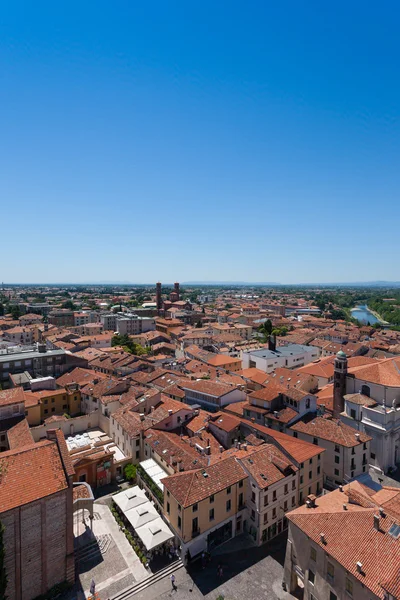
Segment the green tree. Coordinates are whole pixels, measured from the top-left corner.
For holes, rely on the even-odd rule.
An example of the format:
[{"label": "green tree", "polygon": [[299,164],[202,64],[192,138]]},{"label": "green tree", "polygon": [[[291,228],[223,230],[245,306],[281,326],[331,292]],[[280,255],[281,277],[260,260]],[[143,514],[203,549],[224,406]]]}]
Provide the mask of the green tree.
[{"label": "green tree", "polygon": [[76,306],[75,305],[72,301],[73,300],[67,300],[62,304],[62,308],[71,310],[75,310]]},{"label": "green tree", "polygon": [[11,305],[9,309],[13,319],[16,320],[18,320],[21,315],[20,307],[17,305]]},{"label": "green tree", "polygon": [[0,316],[3,316],[4,314],[4,306],[1,302],[0,304]]},{"label": "green tree", "polygon": [[266,321],[259,326],[258,330],[261,334],[264,341],[268,340],[268,338],[272,332],[273,329],[271,320],[267,319]]},{"label": "green tree", "polygon": [[6,600],[7,596],[6,597],[7,579],[7,575],[5,567],[5,557],[4,534],[4,530],[5,530],[4,526],[0,521],[0,600]]},{"label": "green tree", "polygon": [[136,480],[136,466],[131,463],[128,464],[124,466],[124,474],[126,479],[132,482]]},{"label": "green tree", "polygon": [[202,323],[200,319],[199,319],[196,325],[196,328],[200,328],[202,327]]}]

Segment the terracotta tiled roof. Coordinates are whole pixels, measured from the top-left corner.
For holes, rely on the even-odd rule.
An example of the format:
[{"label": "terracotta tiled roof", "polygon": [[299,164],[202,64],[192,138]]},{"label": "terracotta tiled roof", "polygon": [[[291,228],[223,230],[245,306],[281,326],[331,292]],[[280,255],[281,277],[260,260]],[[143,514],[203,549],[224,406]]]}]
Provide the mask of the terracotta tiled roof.
[{"label": "terracotta tiled roof", "polygon": [[196,391],[216,397],[220,397],[230,392],[234,389],[230,386],[216,382],[207,380],[203,380],[193,381],[187,380],[189,381],[180,383],[180,387],[185,390],[189,390]]},{"label": "terracotta tiled roof", "polygon": [[394,357],[381,360],[377,360],[374,364],[356,367],[352,367],[349,371],[351,373],[357,378],[368,382],[391,387],[400,387],[400,357]]},{"label": "terracotta tiled roof", "polygon": [[69,477],[74,475],[75,471],[73,467],[71,457],[66,443],[64,434],[61,429],[57,429],[55,432],[57,443],[61,457],[67,476]]},{"label": "terracotta tiled roof", "polygon": [[322,388],[316,395],[317,399],[317,405],[319,406],[324,405],[328,411],[333,412],[333,384],[328,384]]},{"label": "terracotta tiled roof", "polygon": [[210,422],[210,424],[213,424],[216,428],[220,429],[225,432],[229,432],[233,431],[239,427],[241,423],[240,419],[237,418],[232,415],[227,414],[219,412],[212,415]]},{"label": "terracotta tiled roof", "polygon": [[90,498],[90,495],[88,490],[86,486],[84,485],[80,485],[78,486],[74,486],[73,489],[73,500],[83,499]]},{"label": "terracotta tiled roof", "polygon": [[[290,423],[294,419],[299,417],[299,413],[290,407],[286,407],[278,411],[271,411],[266,413],[266,418],[271,419],[284,424]],[[276,416],[275,412],[277,412]]]},{"label": "terracotta tiled roof", "polygon": [[34,443],[32,435],[30,431],[28,423],[26,419],[24,419],[8,430],[7,433],[8,442],[10,450],[14,450],[14,449],[29,445]]},{"label": "terracotta tiled roof", "polygon": [[270,402],[279,397],[279,395],[285,393],[285,388],[282,386],[274,382],[274,383],[271,382],[265,387],[255,391],[251,392],[248,396],[249,401],[251,405],[251,399],[255,398],[254,399],[263,401]]},{"label": "terracotta tiled roof", "polygon": [[344,399],[349,401],[355,404],[363,406],[376,406],[377,402],[372,399],[371,398],[360,393],[356,393],[352,394],[348,394],[344,396]]},{"label": "terracotta tiled roof", "polygon": [[248,368],[240,371],[238,371],[238,374],[245,378],[255,382],[261,385],[265,383],[264,382],[270,378],[270,376],[263,371],[259,369],[255,368]]},{"label": "terracotta tiled roof", "polygon": [[240,418],[243,417],[243,413],[244,407],[248,404],[247,401],[239,401],[241,402],[237,402],[229,404],[223,407],[224,412],[230,413]]},{"label": "terracotta tiled roof", "polygon": [[[336,419],[318,417],[306,423],[301,421],[293,425],[290,429],[299,432],[309,435],[309,436],[323,439],[345,447],[355,447],[362,443],[370,441],[371,437],[362,432],[358,432],[353,428]],[[355,437],[359,434],[359,440]]]},{"label": "terracotta tiled roof", "polygon": [[249,457],[241,458],[238,459],[247,472],[253,477],[260,489],[264,489],[269,486],[291,475],[298,470],[296,466],[288,460],[289,459],[272,444],[264,444],[254,450]]},{"label": "terracotta tiled roof", "polygon": [[187,430],[192,431],[190,432],[195,433],[205,428],[208,424],[210,414],[206,411],[200,409],[198,415],[193,417],[186,425]]},{"label": "terracotta tiled roof", "polygon": [[1,493],[0,512],[5,512],[12,509],[35,501],[66,489],[68,484],[64,471],[59,451],[56,444],[48,440],[44,440],[24,447],[2,453],[0,457],[0,485]]},{"label": "terracotta tiled roof", "polygon": [[293,460],[299,464],[325,451],[324,449],[311,443],[295,438],[290,435],[283,433],[261,425],[244,420],[242,420],[242,424],[264,435],[268,436],[276,442],[279,447],[290,455]]},{"label": "terracotta tiled roof", "polygon": [[24,391],[22,387],[10,388],[12,389],[4,390],[0,391],[0,406],[5,406],[14,404],[24,402],[25,396]]},{"label": "terracotta tiled roof", "polygon": [[185,472],[176,474],[161,480],[164,486],[173,496],[181,506],[185,508],[225,489],[237,483],[241,480],[246,479],[247,475],[243,468],[237,461],[235,457],[231,457],[216,463],[203,469]]},{"label": "terracotta tiled roof", "polygon": [[[398,598],[400,575],[400,542],[388,533],[392,525],[400,523],[383,502],[384,514],[380,517],[379,532],[374,526],[374,516],[382,504],[373,501],[374,496],[366,493],[363,487],[355,482],[344,488],[344,493],[337,490],[317,499],[317,508],[309,508],[302,506],[286,515],[290,522],[297,527],[328,555],[338,562],[354,578],[379,598],[384,598],[384,589]],[[359,561],[362,565],[361,573],[356,567]],[[321,541],[321,532],[324,532],[324,542]],[[343,503],[346,503],[347,510],[343,510]]]},{"label": "terracotta tiled roof", "polygon": [[[176,470],[179,462],[184,471],[196,469],[201,466],[207,466],[207,460],[206,456],[197,451],[194,445],[197,441],[197,438],[186,438],[186,441],[178,435],[173,433],[150,429],[146,434],[145,440],[155,453],[161,456],[164,461],[168,463]],[[205,442],[204,448],[207,446]]]},{"label": "terracotta tiled roof", "polygon": [[264,441],[258,438],[253,434],[249,434],[246,438],[246,442],[253,446],[259,446],[265,443]]},{"label": "terracotta tiled roof", "polygon": [[317,376],[315,377],[333,378],[334,372],[334,356],[329,356],[329,357],[312,362],[298,369],[299,373],[300,372],[306,373]]},{"label": "terracotta tiled roof", "polygon": [[107,375],[93,370],[85,369],[77,367],[78,368],[73,369],[70,373],[66,373],[57,379],[57,384],[62,387],[72,383],[76,383],[83,386],[89,383],[93,383],[94,380],[107,379]]},{"label": "terracotta tiled roof", "polygon": [[183,399],[185,398],[185,393],[178,385],[174,384],[167,387],[163,389],[164,394],[177,397]]}]

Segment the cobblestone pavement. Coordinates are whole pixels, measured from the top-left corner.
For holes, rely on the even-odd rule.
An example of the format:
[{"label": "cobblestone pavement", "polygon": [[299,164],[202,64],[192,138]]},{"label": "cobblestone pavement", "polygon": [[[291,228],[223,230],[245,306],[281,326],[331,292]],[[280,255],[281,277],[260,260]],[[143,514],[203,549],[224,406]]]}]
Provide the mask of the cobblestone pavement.
[{"label": "cobblestone pavement", "polygon": [[[199,564],[195,564],[189,573],[185,569],[181,569],[176,572],[176,580],[177,590],[173,592],[170,580],[166,578],[140,593],[132,597],[132,600],[166,600],[170,598],[174,600],[216,600],[220,595],[226,600],[290,600],[294,597],[282,589],[283,565],[286,543],[286,536],[282,535],[267,546],[260,548],[255,547],[249,548],[247,542],[244,538],[235,540],[229,544],[231,552],[224,551],[222,546],[219,554],[212,559],[210,564],[203,570]],[[222,564],[223,572],[222,579],[217,576],[217,565]]]},{"label": "cobblestone pavement", "polygon": [[[84,526],[79,515],[75,515],[74,532],[76,536],[76,541],[80,541],[80,552],[83,552],[82,559],[78,560],[77,568],[78,572],[78,582],[75,588],[68,596],[68,600],[86,598],[89,594],[90,583],[93,577],[96,584],[96,590],[99,594],[101,599],[110,597],[129,586],[147,577],[148,573],[128,542],[123,532],[121,532],[114,518],[107,505],[97,502],[93,505],[96,518],[93,521],[93,537],[88,526],[89,518]],[[107,537],[109,540],[104,553],[89,551],[88,556],[85,556],[85,547],[90,548],[90,544],[93,544],[94,537],[101,538]],[[90,542],[87,547],[84,543]]]}]

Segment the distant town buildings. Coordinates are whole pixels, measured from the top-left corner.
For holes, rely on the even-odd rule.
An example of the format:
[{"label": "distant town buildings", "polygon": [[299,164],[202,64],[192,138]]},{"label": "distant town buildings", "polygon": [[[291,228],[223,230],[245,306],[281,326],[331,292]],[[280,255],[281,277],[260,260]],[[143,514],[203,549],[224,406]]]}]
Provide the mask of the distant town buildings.
[{"label": "distant town buildings", "polygon": [[288,532],[284,579],[287,591],[315,599],[365,598],[398,598],[395,527],[399,527],[396,489],[381,484],[399,464],[400,332],[363,326],[329,316],[342,315],[340,307],[331,305],[329,314],[314,305],[315,292],[182,288],[178,282],[167,290],[158,285],[136,288],[40,289],[10,289],[4,296],[4,315],[0,315],[0,481],[0,519],[5,525],[6,567],[9,578],[8,596],[24,600],[46,593],[54,583],[74,580],[72,517],[79,504],[93,518],[93,495],[109,484],[117,485],[124,477],[127,464],[137,468],[137,486],[120,495],[114,505],[122,515],[137,507],[135,517],[141,524],[139,507],[146,503],[158,536],[174,544],[183,562],[199,559],[240,534],[255,547],[268,544],[284,531]]}]

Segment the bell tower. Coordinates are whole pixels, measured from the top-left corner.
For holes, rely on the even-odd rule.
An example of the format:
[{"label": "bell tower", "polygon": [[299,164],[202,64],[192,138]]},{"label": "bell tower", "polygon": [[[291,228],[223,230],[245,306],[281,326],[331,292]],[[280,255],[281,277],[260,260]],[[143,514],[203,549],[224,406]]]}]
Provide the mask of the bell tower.
[{"label": "bell tower", "polygon": [[339,351],[335,357],[334,368],[334,386],[333,409],[333,417],[339,419],[341,414],[344,410],[344,396],[346,393],[346,380],[348,363],[346,354],[342,351]]},{"label": "bell tower", "polygon": [[162,294],[161,296],[162,290],[162,286],[160,282],[157,282],[156,285],[156,307],[159,315],[162,309]]}]

